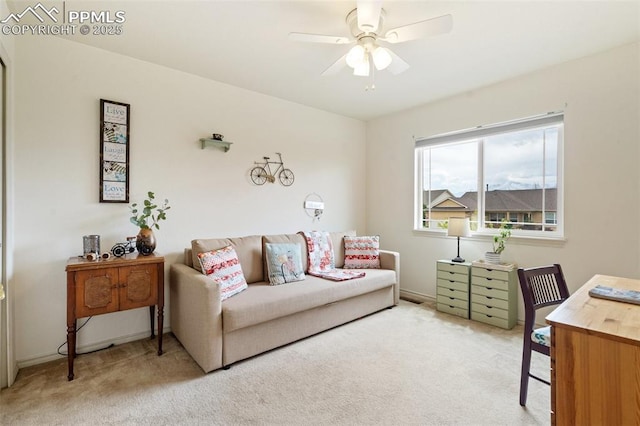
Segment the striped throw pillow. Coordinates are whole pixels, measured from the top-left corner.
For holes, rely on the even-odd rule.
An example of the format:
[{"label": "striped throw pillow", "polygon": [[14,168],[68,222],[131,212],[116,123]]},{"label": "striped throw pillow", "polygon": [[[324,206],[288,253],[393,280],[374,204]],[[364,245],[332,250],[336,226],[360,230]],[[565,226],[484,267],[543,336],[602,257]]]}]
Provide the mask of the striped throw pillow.
[{"label": "striped throw pillow", "polygon": [[344,236],[345,252],[345,260],[344,269],[380,269],[379,246],[379,236]]}]

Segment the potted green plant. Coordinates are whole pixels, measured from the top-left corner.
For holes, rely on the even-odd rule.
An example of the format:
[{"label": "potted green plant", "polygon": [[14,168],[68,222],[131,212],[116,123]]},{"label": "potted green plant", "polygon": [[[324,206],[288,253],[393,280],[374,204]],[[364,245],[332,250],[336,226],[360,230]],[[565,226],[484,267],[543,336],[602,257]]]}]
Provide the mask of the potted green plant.
[{"label": "potted green plant", "polygon": [[149,191],[141,207],[136,203],[130,204],[130,209],[131,213],[130,222],[138,226],[140,230],[136,238],[136,247],[139,253],[146,255],[152,254],[156,247],[156,240],[152,228],[160,230],[159,222],[166,219],[166,210],[170,209],[168,198],[160,205],[156,204],[154,192]]},{"label": "potted green plant", "polygon": [[493,236],[493,251],[485,253],[485,262],[493,264],[499,264],[501,260],[501,254],[505,249],[505,245],[506,241],[510,238],[511,234],[511,225],[505,220],[503,220],[499,229],[499,233]]}]

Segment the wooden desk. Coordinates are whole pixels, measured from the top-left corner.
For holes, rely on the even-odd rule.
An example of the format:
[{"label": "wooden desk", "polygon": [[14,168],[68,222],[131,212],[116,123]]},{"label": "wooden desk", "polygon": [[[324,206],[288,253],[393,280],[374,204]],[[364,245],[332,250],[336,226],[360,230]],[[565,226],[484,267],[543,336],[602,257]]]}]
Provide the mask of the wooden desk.
[{"label": "wooden desk", "polygon": [[552,325],[551,344],[551,424],[564,425],[640,425],[640,305],[589,297],[588,291],[598,284],[611,287],[640,290],[640,280],[600,275],[595,275],[545,319]]},{"label": "wooden desk", "polygon": [[77,318],[85,317],[149,306],[151,327],[151,338],[155,337],[153,320],[155,307],[158,306],[158,355],[162,355],[162,341],[164,298],[164,257],[153,255],[143,256],[136,253],[117,258],[111,258],[107,260],[88,261],[80,257],[71,257],[66,265],[67,279],[67,335],[68,357],[68,381],[74,378],[73,366],[76,353],[76,330]]}]

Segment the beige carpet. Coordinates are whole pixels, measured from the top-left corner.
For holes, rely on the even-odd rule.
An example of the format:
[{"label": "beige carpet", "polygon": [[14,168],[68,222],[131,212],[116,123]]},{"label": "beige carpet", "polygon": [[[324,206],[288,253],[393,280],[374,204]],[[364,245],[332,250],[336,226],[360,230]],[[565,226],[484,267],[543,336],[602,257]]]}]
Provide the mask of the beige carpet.
[{"label": "beige carpet", "polygon": [[[312,337],[235,364],[230,369],[204,374],[171,334],[165,336],[165,354],[158,358],[154,341],[144,340],[114,347],[104,351],[78,357],[75,364],[76,380],[66,381],[66,359],[22,369],[13,387],[0,391],[0,425],[120,424],[232,424],[411,425],[487,425],[549,424],[549,386],[531,380],[527,408],[519,407],[518,400],[522,326],[508,331],[436,312],[429,306],[402,301],[400,305]],[[548,377],[549,359],[534,353],[534,369]]]}]

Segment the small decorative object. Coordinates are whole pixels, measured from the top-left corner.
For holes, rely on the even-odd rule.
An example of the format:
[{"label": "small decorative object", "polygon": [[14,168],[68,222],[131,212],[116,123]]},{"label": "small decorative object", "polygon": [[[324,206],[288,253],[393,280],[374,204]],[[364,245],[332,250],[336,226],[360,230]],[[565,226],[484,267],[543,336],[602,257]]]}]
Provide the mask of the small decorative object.
[{"label": "small decorative object", "polygon": [[[136,238],[136,248],[141,254],[146,255],[152,254],[156,247],[156,240],[152,228],[159,229],[158,221],[166,220],[166,210],[171,209],[166,198],[162,205],[158,206],[155,202],[155,194],[150,190],[147,194],[147,199],[144,200],[143,207],[138,207],[137,203],[130,204],[131,215],[130,222],[140,227],[140,231]],[[152,222],[149,224],[149,218]]]},{"label": "small decorative object", "polygon": [[510,224],[508,224],[506,220],[503,220],[499,229],[499,233],[493,236],[493,252],[485,252],[485,259],[487,263],[496,264],[500,264],[501,258],[501,254],[505,249],[505,245],[506,241],[510,238],[511,234]]},{"label": "small decorative object", "polygon": [[213,133],[211,138],[201,138],[200,141],[202,145],[202,149],[205,149],[206,146],[210,146],[217,147],[221,149],[225,152],[229,151],[232,142],[223,141],[224,136],[221,134]]},{"label": "small decorative object", "polygon": [[83,238],[83,255],[85,259],[88,254],[92,254],[96,256],[96,259],[100,254],[100,235],[84,235]]},{"label": "small decorative object", "polygon": [[127,237],[127,243],[117,243],[112,247],[111,252],[115,257],[121,257],[129,253],[133,253],[136,249],[135,246],[136,237]]},{"label": "small decorative object", "polygon": [[[274,183],[277,177],[281,184],[285,186],[291,186],[294,181],[294,173],[289,169],[285,168],[282,160],[281,153],[278,152],[279,161],[269,161],[271,157],[263,156],[264,162],[253,162],[257,165],[251,169],[250,176],[253,183],[257,185],[262,185],[266,182]],[[278,165],[273,172],[271,168],[270,164]]]},{"label": "small decorative object", "polygon": [[100,99],[100,131],[101,143],[100,166],[100,202],[129,203],[129,133],[130,105],[128,104]]},{"label": "small decorative object", "polygon": [[465,261],[460,255],[460,237],[466,237],[470,236],[470,218],[457,218],[453,217],[449,218],[448,225],[448,236],[457,237],[457,256],[451,261],[461,263]]},{"label": "small decorative object", "polygon": [[304,208],[307,215],[313,218],[313,221],[320,219],[324,211],[325,205],[321,196],[315,193],[313,193],[308,195],[305,199],[304,204]]}]

